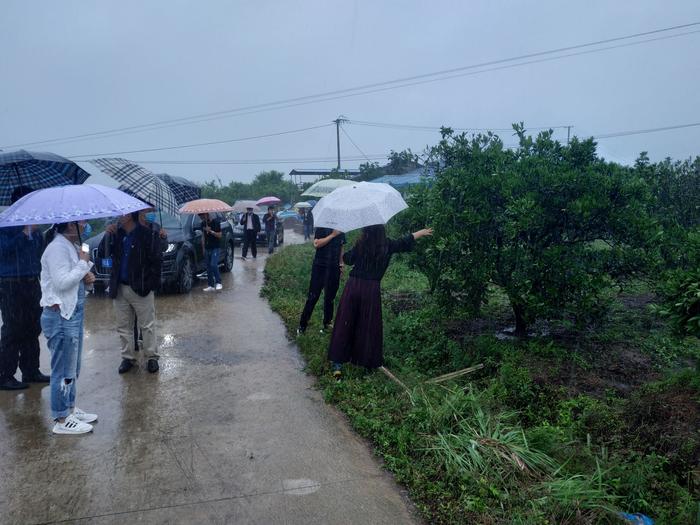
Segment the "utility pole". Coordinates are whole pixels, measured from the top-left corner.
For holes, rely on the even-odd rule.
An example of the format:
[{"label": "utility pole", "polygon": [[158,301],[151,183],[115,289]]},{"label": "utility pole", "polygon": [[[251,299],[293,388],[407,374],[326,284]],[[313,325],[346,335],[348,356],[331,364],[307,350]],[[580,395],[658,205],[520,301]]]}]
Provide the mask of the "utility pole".
[{"label": "utility pole", "polygon": [[340,152],[340,137],[339,139],[340,126],[343,122],[347,122],[347,118],[342,115],[341,114],[338,118],[333,121],[336,125],[337,150],[337,169],[339,172],[341,167]]},{"label": "utility pole", "polygon": [[570,135],[571,129],[573,126],[567,126],[567,145],[569,145],[570,139]]}]

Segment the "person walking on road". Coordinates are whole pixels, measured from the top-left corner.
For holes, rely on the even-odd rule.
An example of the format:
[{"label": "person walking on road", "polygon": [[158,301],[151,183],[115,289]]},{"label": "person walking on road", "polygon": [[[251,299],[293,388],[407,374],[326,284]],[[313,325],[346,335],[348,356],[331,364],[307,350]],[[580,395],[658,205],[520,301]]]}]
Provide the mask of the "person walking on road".
[{"label": "person walking on road", "polygon": [[269,206],[267,211],[263,218],[263,222],[268,246],[268,253],[271,254],[275,251],[274,250],[276,239],[277,218],[273,206]]},{"label": "person walking on road", "polygon": [[98,249],[99,258],[112,257],[112,270],[109,287],[109,295],[113,300],[117,329],[120,339],[122,360],[118,370],[120,374],[128,372],[135,365],[136,357],[133,339],[133,323],[138,319],[138,328],[143,338],[143,353],[147,363],[147,370],[151,373],[157,372],[159,368],[155,334],[155,305],[154,292],[160,287],[162,255],[159,235],[139,222],[139,213],[135,212],[120,217],[118,226],[113,224],[108,226],[104,237]]},{"label": "person walking on road", "polygon": [[97,420],[97,415],[85,412],[76,407],[77,381],[80,375],[82,353],[85,292],[85,285],[94,283],[95,277],[90,271],[92,264],[88,253],[80,250],[81,234],[85,235],[85,221],[54,225],[50,233],[53,237],[41,259],[41,305],[43,309],[41,316],[41,324],[51,355],[51,413],[55,423],[52,431],[57,434],[84,434],[93,430],[91,423]]},{"label": "person walking on road", "polygon": [[[38,338],[41,332],[41,289],[39,279],[41,268],[40,260],[44,245],[41,233],[35,226],[0,228],[0,313],[3,323],[0,332],[0,390],[16,390],[28,388],[28,383],[48,383],[51,379],[39,371],[40,349]],[[11,196],[11,203],[15,202],[25,195],[32,192],[31,188],[24,186],[16,187]],[[18,366],[22,373],[22,381],[16,381],[15,376]]]},{"label": "person walking on road", "polygon": [[202,247],[205,254],[205,258],[207,266],[207,272],[208,286],[202,290],[205,292],[218,291],[223,289],[219,268],[219,257],[222,234],[221,227],[221,220],[216,217],[211,218],[209,213],[203,213],[198,215],[202,221]]},{"label": "person walking on road", "polygon": [[302,220],[304,236],[304,240],[306,241],[310,239],[312,234],[313,228],[313,215],[311,210],[302,208],[301,213],[302,211]]},{"label": "person walking on road", "polygon": [[342,253],[345,242],[345,236],[342,232],[325,228],[316,228],[313,241],[316,251],[313,262],[307,298],[300,320],[297,334],[305,333],[311,316],[322,290],[324,294],[323,327],[322,332],[327,332],[331,327],[331,323],[333,318],[334,302],[339,286],[343,266]]},{"label": "person walking on road", "polygon": [[246,261],[249,246],[253,257],[255,260],[257,256],[257,235],[261,228],[260,219],[253,211],[253,207],[248,207],[246,213],[241,216],[240,223],[244,228],[244,232],[242,252],[242,259]]},{"label": "person walking on road", "polygon": [[343,257],[344,263],[354,266],[341,298],[331,339],[328,356],[332,363],[333,373],[338,380],[341,376],[341,364],[348,362],[368,368],[379,368],[383,363],[383,328],[380,283],[387,269],[393,254],[412,250],[416,240],[433,234],[433,229],[424,229],[397,240],[387,239],[384,225],[374,225],[362,228],[362,234],[352,249],[346,252]]}]

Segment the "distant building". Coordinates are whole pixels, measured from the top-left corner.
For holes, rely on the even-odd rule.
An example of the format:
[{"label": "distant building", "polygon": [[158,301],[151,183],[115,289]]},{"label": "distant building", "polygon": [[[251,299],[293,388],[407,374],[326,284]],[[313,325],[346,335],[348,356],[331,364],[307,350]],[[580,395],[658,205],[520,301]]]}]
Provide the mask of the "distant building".
[{"label": "distant building", "polygon": [[352,179],[357,178],[360,174],[360,170],[343,170],[339,171],[335,169],[315,169],[301,170],[293,169],[289,174],[292,181],[297,187],[301,188],[306,183],[312,183],[322,178],[337,178],[339,177]]}]

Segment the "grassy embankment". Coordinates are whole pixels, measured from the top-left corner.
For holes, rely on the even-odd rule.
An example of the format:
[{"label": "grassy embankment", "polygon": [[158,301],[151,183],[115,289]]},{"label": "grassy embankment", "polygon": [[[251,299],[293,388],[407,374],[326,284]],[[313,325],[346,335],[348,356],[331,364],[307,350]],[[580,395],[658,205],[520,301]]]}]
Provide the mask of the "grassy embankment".
[{"label": "grassy embankment", "polygon": [[[647,310],[653,296],[642,289],[620,295],[605,324],[580,333],[562,326],[539,327],[542,334],[520,342],[500,335],[510,323],[509,308],[496,289],[481,319],[449,319],[431,302],[425,278],[395,258],[383,282],[386,366],[409,387],[409,393],[383,375],[349,367],[341,383],[331,380],[326,359],[328,336],[320,334],[320,302],[308,332],[296,340],[327,401],[339,406],[358,433],[369,439],[389,470],[409,489],[412,498],[430,523],[525,523],[529,524],[618,523],[617,510],[644,512],[663,524],[696,524],[700,486],[700,377],[692,369],[700,354],[698,340],[677,341]],[[267,262],[264,293],[293,335],[306,294],[313,248],[309,244],[288,247]],[[436,385],[425,380],[480,363],[484,368],[466,376]]]}]

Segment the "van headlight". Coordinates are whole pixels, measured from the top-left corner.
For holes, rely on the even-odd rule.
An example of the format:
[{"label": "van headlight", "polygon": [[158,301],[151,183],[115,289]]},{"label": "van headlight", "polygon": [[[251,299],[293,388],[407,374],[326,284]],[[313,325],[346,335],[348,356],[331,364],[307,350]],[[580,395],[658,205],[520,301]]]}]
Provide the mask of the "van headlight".
[{"label": "van headlight", "polygon": [[174,252],[176,248],[176,244],[173,243],[169,243],[164,253],[170,253]]}]

